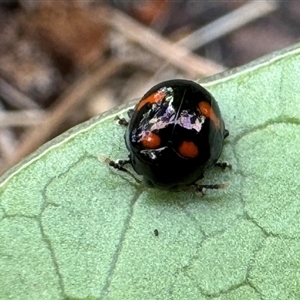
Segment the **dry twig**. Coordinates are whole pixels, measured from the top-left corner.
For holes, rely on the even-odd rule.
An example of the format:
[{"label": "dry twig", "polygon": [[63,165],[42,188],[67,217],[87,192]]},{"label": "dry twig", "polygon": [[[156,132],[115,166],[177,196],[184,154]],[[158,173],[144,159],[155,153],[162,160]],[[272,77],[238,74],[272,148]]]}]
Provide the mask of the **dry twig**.
[{"label": "dry twig", "polygon": [[54,130],[58,128],[66,117],[82,102],[89,91],[94,87],[103,83],[107,78],[111,76],[122,67],[121,63],[115,60],[111,60],[95,69],[93,73],[86,74],[81,77],[63,94],[57,99],[54,105],[45,115],[43,123],[28,130],[25,134],[16,150],[0,168],[0,172],[3,172],[18,162],[24,157],[36,149],[50,137]]}]

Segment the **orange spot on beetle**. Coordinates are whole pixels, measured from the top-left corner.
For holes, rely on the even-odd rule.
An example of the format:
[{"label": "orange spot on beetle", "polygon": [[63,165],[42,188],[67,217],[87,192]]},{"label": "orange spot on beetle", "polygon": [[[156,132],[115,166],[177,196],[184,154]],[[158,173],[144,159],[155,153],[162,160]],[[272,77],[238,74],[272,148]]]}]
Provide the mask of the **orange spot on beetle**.
[{"label": "orange spot on beetle", "polygon": [[141,100],[137,105],[137,106],[136,110],[140,110],[142,107],[148,103],[156,103],[162,100],[166,95],[165,93],[161,91],[158,91],[150,95],[146,98]]},{"label": "orange spot on beetle", "polygon": [[147,132],[147,133],[143,135],[140,141],[145,149],[155,149],[159,147],[161,142],[161,141],[160,137],[156,134],[151,132]]},{"label": "orange spot on beetle", "polygon": [[187,158],[193,158],[197,156],[198,156],[199,153],[198,148],[193,142],[189,141],[183,141],[181,145],[180,145],[178,150],[180,155]]},{"label": "orange spot on beetle", "polygon": [[220,121],[219,119],[214,112],[209,103],[205,102],[206,101],[201,101],[199,104],[199,108],[202,114],[206,117],[212,120],[217,130],[221,129],[220,128]]}]

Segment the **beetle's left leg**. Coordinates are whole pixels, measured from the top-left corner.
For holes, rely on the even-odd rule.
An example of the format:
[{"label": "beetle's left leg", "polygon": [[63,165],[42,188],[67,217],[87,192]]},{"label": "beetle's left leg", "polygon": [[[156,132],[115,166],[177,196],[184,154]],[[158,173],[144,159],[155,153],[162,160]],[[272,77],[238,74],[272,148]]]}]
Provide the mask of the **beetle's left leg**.
[{"label": "beetle's left leg", "polygon": [[129,124],[129,122],[124,118],[122,118],[118,116],[116,116],[115,119],[119,125],[127,127]]},{"label": "beetle's left leg", "polygon": [[103,161],[109,165],[110,166],[121,171],[128,172],[126,173],[131,173],[125,168],[124,167],[125,165],[130,163],[131,161],[129,157],[127,160],[118,160],[114,161],[109,158],[105,157],[101,157]]},{"label": "beetle's left leg", "polygon": [[[124,118],[122,118],[118,116],[116,116],[115,119],[116,120],[118,121],[118,124],[126,127],[129,125],[129,121],[128,121]],[[133,109],[129,109],[127,113],[129,118],[129,120],[132,116],[134,111]]]},{"label": "beetle's left leg", "polygon": [[126,165],[131,163],[130,155],[127,160],[118,160],[114,161],[107,157],[101,156],[100,155],[100,159],[109,165],[109,166],[114,168],[118,170],[126,173],[130,175],[136,182],[140,184],[142,182],[138,179],[137,179],[135,175],[130,171],[124,167]]}]

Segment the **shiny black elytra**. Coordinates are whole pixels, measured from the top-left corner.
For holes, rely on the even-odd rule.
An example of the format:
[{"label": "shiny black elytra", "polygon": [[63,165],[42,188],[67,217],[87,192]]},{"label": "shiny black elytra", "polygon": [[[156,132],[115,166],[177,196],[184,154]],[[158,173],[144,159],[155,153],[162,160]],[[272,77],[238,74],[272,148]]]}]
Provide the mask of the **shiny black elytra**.
[{"label": "shiny black elytra", "polygon": [[205,185],[196,185],[196,181],[202,178],[206,169],[214,165],[218,165],[225,169],[229,165],[225,163],[217,163],[223,147],[224,140],[229,134],[225,127],[218,104],[211,94],[199,84],[188,80],[177,79],[159,83],[150,89],[141,99],[130,113],[130,119],[129,124],[121,118],[120,123],[127,126],[125,137],[126,146],[130,153],[128,160],[115,162],[109,161],[110,165],[125,172],[124,164],[130,163],[135,171],[142,176],[148,186],[163,189],[177,189],[183,186],[195,185],[200,192],[204,188],[223,188],[223,184]]}]

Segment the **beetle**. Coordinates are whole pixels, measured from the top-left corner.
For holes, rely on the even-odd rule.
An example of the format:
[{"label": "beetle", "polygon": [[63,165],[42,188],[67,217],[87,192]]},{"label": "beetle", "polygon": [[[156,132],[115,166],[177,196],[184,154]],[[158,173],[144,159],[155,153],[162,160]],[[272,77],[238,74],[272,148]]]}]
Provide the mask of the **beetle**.
[{"label": "beetle", "polygon": [[170,190],[175,190],[184,186],[195,185],[199,191],[208,188],[214,189],[223,188],[225,184],[201,185],[195,183],[204,177],[204,171],[215,164],[224,169],[231,166],[227,163],[218,163],[222,151],[224,140],[229,134],[225,127],[217,101],[204,87],[192,81],[181,79],[174,79],[159,83],[153,87],[142,97],[133,110],[129,111],[130,120],[119,119],[119,123],[127,126],[125,136],[125,141],[130,157],[126,160],[113,161],[109,160],[110,165],[120,170],[127,171],[124,166],[130,162],[136,173],[143,176],[145,183],[151,187]]}]

